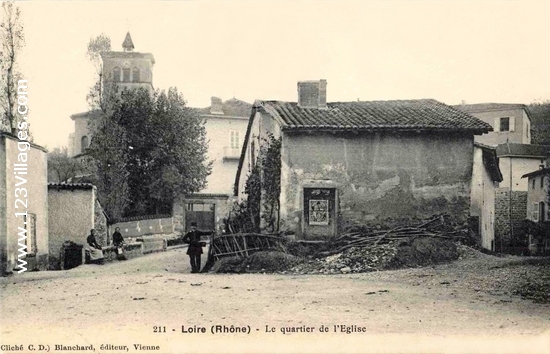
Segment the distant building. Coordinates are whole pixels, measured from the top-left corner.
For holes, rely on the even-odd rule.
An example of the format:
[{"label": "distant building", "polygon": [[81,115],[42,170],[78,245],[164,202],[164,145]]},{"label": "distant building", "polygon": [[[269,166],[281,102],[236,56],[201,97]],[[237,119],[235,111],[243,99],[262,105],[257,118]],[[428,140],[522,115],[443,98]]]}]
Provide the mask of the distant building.
[{"label": "distant building", "polygon": [[550,254],[550,235],[547,233],[550,228],[550,168],[541,165],[539,169],[526,174],[523,177],[527,179],[529,188],[527,194],[527,208],[526,219],[543,226],[539,229],[543,232],[539,235],[529,234],[528,243],[529,250],[534,254]]},{"label": "distant building", "polygon": [[492,103],[482,103],[478,104],[466,104],[453,106],[480,119],[489,124],[493,127],[493,131],[483,135],[476,136],[475,141],[486,145],[495,146],[506,143],[527,144],[531,144],[531,122],[529,110],[526,105],[522,104]]},{"label": "distant building", "polygon": [[205,127],[208,144],[208,152],[207,159],[213,162],[211,174],[207,177],[207,187],[199,192],[186,197],[184,202],[175,203],[173,209],[173,215],[177,222],[177,230],[187,230],[191,222],[196,222],[199,229],[220,231],[223,226],[222,219],[227,216],[232,203],[232,197],[234,189],[234,183],[243,142],[247,127],[252,105],[246,102],[233,98],[223,102],[220,98],[212,97],[210,107],[198,109],[205,122]]},{"label": "distant building", "polygon": [[[101,81],[101,88],[103,92],[112,85],[116,84],[120,90],[126,90],[138,88],[145,88],[149,93],[153,93],[153,67],[155,63],[154,56],[150,53],[144,53],[134,52],[134,45],[129,32],[128,32],[122,45],[124,51],[118,52],[114,51],[104,52],[101,53],[102,64]],[[74,132],[69,137],[69,146],[68,151],[73,153],[69,156],[74,156],[83,153],[90,143],[92,137],[88,125],[89,120],[98,117],[101,111],[90,111],[71,115],[71,119],[75,122],[75,127]]]},{"label": "distant building", "polygon": [[496,150],[499,161],[499,166],[503,176],[503,182],[498,186],[510,188],[515,191],[528,191],[528,181],[522,178],[523,175],[538,169],[540,165],[545,163],[546,156],[550,153],[550,146],[540,145],[506,143],[504,143],[497,146]]},{"label": "distant building", "polygon": [[390,226],[404,219],[412,220],[446,212],[460,222],[465,222],[469,215],[474,143],[474,137],[488,132],[492,129],[490,125],[469,114],[432,99],[383,101],[327,102],[327,84],[325,80],[298,82],[298,102],[257,101],[252,110],[236,177],[237,195],[242,201],[247,177],[257,162],[261,147],[266,143],[269,134],[282,139],[281,160],[280,224],[282,230],[295,231],[297,238],[309,239],[334,237],[346,225],[363,224]]},{"label": "distant building", "polygon": [[25,267],[29,270],[46,270],[48,265],[48,242],[49,238],[48,227],[47,172],[47,152],[43,147],[30,143],[24,143],[14,136],[8,133],[0,133],[0,261],[3,274],[11,274],[18,267],[19,243],[26,246],[27,255],[20,258],[28,263]]}]

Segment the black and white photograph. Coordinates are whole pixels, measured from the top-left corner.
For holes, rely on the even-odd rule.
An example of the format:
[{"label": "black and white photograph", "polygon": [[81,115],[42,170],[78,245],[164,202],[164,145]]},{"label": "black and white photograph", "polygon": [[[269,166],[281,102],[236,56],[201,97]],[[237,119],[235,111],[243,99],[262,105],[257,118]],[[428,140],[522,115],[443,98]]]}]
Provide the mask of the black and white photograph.
[{"label": "black and white photograph", "polygon": [[550,354],[550,1],[508,1],[242,0],[106,1],[1,0],[0,15],[0,353],[528,353]]}]

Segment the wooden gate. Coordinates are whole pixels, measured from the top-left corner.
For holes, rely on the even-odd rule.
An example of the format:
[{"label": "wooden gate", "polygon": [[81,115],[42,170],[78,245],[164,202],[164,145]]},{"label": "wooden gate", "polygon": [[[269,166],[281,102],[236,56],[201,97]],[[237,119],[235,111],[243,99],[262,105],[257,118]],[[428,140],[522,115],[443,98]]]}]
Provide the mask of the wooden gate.
[{"label": "wooden gate", "polygon": [[215,204],[211,203],[187,203],[185,214],[186,233],[190,228],[192,222],[197,223],[197,228],[200,230],[215,230]]}]

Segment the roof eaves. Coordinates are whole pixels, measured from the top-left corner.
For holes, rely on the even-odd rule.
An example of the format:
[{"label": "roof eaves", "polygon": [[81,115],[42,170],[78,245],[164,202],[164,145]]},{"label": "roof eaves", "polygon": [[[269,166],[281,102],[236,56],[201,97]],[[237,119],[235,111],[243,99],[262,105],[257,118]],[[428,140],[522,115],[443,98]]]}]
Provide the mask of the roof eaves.
[{"label": "roof eaves", "polygon": [[0,132],[0,136],[7,138],[11,139],[9,140],[14,140],[18,142],[25,142],[29,143],[31,147],[35,148],[42,151],[46,153],[48,153],[48,151],[46,148],[32,142],[24,140],[20,140],[17,136],[12,134],[8,132]]},{"label": "roof eaves", "polygon": [[548,174],[550,175],[550,168],[546,167],[547,168],[540,169],[523,175],[521,178],[532,177],[537,176],[543,174],[545,175]]},{"label": "roof eaves", "polygon": [[63,190],[83,190],[94,189],[96,188],[93,184],[89,183],[48,183],[48,189]]},{"label": "roof eaves", "polygon": [[247,148],[248,142],[250,138],[250,134],[254,118],[257,112],[261,105],[260,101],[256,101],[252,107],[246,132],[242,147],[236,174],[234,186],[234,196],[238,196],[238,192],[240,176],[241,175]]}]

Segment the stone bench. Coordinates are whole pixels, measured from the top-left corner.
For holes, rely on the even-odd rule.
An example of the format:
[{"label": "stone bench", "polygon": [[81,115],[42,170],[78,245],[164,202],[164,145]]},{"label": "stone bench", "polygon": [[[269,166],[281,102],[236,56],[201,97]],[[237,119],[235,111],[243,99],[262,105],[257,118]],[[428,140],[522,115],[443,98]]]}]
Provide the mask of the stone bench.
[{"label": "stone bench", "polygon": [[[123,245],[124,256],[128,259],[138,257],[144,255],[143,246],[143,242],[133,242],[131,243],[127,243]],[[105,261],[112,261],[117,259],[116,247],[112,245],[102,247],[102,249]],[[89,251],[85,249],[85,263],[88,264],[90,263],[90,258]]]}]

